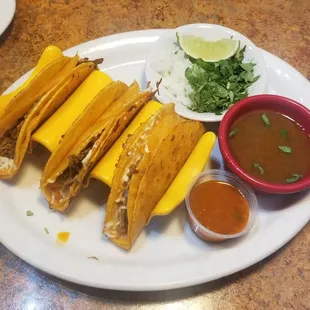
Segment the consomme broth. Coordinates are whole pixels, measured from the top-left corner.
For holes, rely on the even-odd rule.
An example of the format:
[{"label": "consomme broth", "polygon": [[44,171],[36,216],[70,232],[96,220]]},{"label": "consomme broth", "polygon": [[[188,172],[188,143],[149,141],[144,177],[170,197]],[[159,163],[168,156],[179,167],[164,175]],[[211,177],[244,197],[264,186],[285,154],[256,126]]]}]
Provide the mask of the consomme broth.
[{"label": "consomme broth", "polygon": [[310,137],[301,126],[286,116],[273,111],[255,111],[247,113],[236,120],[232,125],[229,138],[229,147],[234,157],[242,168],[255,177],[271,183],[290,183],[297,182],[304,176],[310,173]]}]

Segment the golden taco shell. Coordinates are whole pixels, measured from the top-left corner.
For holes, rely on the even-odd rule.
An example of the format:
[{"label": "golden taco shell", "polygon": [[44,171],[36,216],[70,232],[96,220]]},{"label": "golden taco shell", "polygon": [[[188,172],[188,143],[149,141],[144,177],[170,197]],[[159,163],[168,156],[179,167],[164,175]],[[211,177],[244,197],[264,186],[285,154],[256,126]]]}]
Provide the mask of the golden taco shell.
[{"label": "golden taco shell", "polygon": [[170,185],[189,156],[204,132],[204,128],[200,122],[185,119],[174,113],[174,104],[170,104],[164,106],[153,116],[139,127],[137,131],[128,139],[118,162],[112,184],[111,192],[108,201],[104,224],[104,232],[109,238],[113,242],[123,248],[130,249],[139,234],[148,220],[151,213]]},{"label": "golden taco shell", "polygon": [[70,202],[79,192],[83,187],[87,186],[90,177],[90,173],[95,166],[121,134],[140,109],[153,97],[153,93],[150,91],[141,92],[136,81],[128,88],[123,82],[113,82],[104,89],[98,95],[87,107],[82,115],[72,125],[50,158],[44,170],[41,180],[41,189],[43,193],[48,201],[51,208],[63,211],[68,207]]},{"label": "golden taco shell", "polygon": [[64,103],[68,98],[96,67],[96,62],[83,62],[79,64],[78,55],[72,58],[66,57],[62,57],[56,60],[42,70],[37,77],[30,82],[28,86],[15,96],[5,109],[0,119],[0,178],[11,178],[18,172],[30,142],[32,132]]}]

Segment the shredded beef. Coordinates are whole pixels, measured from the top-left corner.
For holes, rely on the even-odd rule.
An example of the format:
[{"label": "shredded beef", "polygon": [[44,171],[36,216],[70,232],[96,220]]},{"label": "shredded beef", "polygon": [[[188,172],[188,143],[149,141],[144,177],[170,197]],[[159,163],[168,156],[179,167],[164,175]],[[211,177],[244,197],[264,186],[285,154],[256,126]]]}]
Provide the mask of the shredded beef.
[{"label": "shredded beef", "polygon": [[17,122],[17,125],[7,130],[0,139],[0,156],[7,157],[5,158],[13,159],[15,155],[15,149],[17,140],[22,126],[24,122],[24,118],[23,118]]},{"label": "shredded beef", "polygon": [[130,180],[132,176],[132,175],[139,172],[138,171],[137,168],[136,170],[138,164],[140,161],[136,162],[138,163],[133,164],[132,163],[129,167],[129,171],[128,176]]},{"label": "shredded beef", "polygon": [[74,178],[78,175],[79,171],[83,168],[83,162],[82,164],[83,159],[87,156],[88,152],[92,149],[95,142],[95,138],[94,137],[88,144],[80,153],[79,155],[70,155],[69,158],[69,165],[57,179],[57,182],[60,182],[64,184],[64,186],[68,185],[72,183]]},{"label": "shredded beef", "polygon": [[96,66],[100,64],[104,61],[104,58],[100,58],[93,60],[89,60],[89,58],[85,57],[87,58],[80,59],[78,63],[79,64],[85,63],[87,62],[91,62],[95,63]]},{"label": "shredded beef", "polygon": [[135,164],[131,164],[129,167],[129,171],[127,175],[128,177],[128,182],[123,182],[124,192],[123,190],[122,196],[120,199],[117,203],[117,208],[121,210],[118,214],[118,219],[120,223],[118,228],[121,235],[126,235],[128,232],[128,218],[127,209],[122,208],[123,206],[127,206],[128,192],[129,188],[129,184],[131,180],[133,175],[138,172],[137,167],[140,162],[142,158],[140,158]]},{"label": "shredded beef", "polygon": [[121,235],[124,235],[128,233],[128,219],[127,210],[125,209],[121,209],[120,214],[120,231]]}]

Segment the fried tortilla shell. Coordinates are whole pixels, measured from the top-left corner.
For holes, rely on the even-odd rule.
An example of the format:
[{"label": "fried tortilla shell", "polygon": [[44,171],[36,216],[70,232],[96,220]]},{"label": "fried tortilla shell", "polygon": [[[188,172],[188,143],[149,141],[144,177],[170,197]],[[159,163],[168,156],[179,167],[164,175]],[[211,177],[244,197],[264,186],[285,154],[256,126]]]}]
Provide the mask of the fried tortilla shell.
[{"label": "fried tortilla shell", "polygon": [[187,120],[174,113],[174,104],[170,104],[164,106],[160,111],[139,127],[137,131],[128,139],[118,163],[112,184],[111,193],[108,200],[104,226],[104,232],[112,242],[125,249],[130,249],[146,223],[153,209],[169,187],[203,134],[204,130],[202,124],[196,121]]},{"label": "fried tortilla shell", "polygon": [[[153,93],[149,90],[141,92],[136,81],[129,88],[120,82],[114,82],[105,88],[88,106],[84,112],[80,117],[70,128],[49,160],[44,170],[41,180],[41,189],[43,193],[48,201],[51,208],[63,211],[67,209],[72,198],[76,196],[82,188],[88,185],[91,171],[118,138],[141,108],[153,97]],[[104,105],[107,108],[99,111]]]},{"label": "fried tortilla shell", "polygon": [[17,95],[11,101],[4,111],[0,121],[0,178],[11,178],[18,172],[28,148],[30,147],[30,141],[32,132],[60,107],[96,67],[95,62],[84,62],[79,64],[78,55],[72,58],[62,57],[54,61],[44,69],[40,73],[30,84]]}]

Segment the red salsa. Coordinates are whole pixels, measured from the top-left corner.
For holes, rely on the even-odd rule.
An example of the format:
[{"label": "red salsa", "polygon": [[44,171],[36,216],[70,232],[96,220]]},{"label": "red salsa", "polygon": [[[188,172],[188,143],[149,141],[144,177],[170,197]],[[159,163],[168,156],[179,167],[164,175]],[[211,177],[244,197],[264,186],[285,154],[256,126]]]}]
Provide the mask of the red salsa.
[{"label": "red salsa", "polygon": [[192,189],[189,199],[192,212],[198,221],[206,228],[216,233],[229,235],[241,232],[247,225],[249,217],[249,206],[247,201],[240,191],[230,184],[222,181],[211,180],[201,183]]}]

